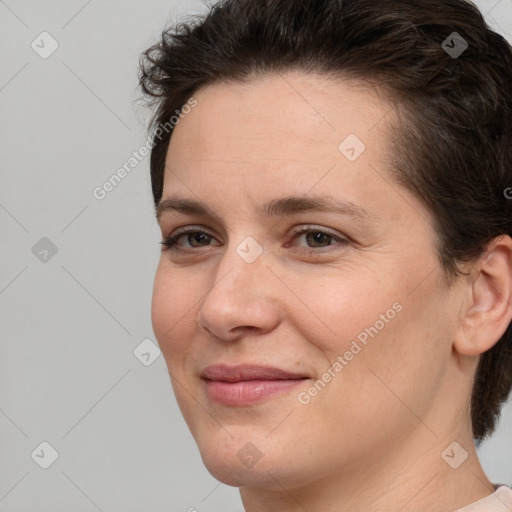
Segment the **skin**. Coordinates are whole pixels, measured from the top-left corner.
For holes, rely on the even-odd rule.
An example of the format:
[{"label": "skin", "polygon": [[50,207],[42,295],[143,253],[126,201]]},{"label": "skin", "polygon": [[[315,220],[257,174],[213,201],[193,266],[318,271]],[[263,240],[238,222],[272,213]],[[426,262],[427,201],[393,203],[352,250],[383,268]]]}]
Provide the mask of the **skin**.
[{"label": "skin", "polygon": [[[173,195],[205,202],[221,220],[167,210],[158,219],[164,238],[185,226],[194,226],[212,237],[182,236],[178,241],[185,254],[163,250],[155,278],[152,311],[153,327],[169,371],[177,402],[210,474],[227,484],[239,487],[245,511],[446,511],[460,508],[495,492],[479,464],[472,437],[468,399],[479,355],[496,344],[511,320],[512,240],[505,236],[495,240],[479,260],[466,267],[471,276],[459,278],[448,288],[435,252],[431,214],[420,200],[398,184],[389,176],[389,127],[395,115],[384,95],[369,87],[296,71],[262,77],[245,84],[217,82],[193,94],[199,104],[176,126],[167,155],[163,199]],[[228,407],[210,401],[199,375],[203,367],[221,362],[271,365],[312,376],[295,390],[248,407]],[[259,212],[263,202],[289,195],[333,195],[366,208],[373,220],[364,222],[346,215],[313,211],[269,218]],[[403,307],[308,404],[299,403],[298,392],[307,390],[346,352],[357,335],[374,324],[397,302]],[[352,163],[337,148],[348,134],[357,134],[367,149]],[[264,251],[250,264],[236,252],[237,246],[250,235]],[[455,470],[440,455],[456,440],[469,457]],[[292,236],[292,228],[314,225],[350,241],[343,245],[334,238],[314,239],[314,233]],[[237,454],[250,441],[262,456],[250,468]]]}]

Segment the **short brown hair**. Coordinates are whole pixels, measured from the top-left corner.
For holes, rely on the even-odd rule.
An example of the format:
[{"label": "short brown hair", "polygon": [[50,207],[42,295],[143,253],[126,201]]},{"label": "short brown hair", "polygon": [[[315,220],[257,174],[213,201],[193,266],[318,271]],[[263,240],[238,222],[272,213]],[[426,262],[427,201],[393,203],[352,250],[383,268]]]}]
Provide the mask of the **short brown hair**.
[{"label": "short brown hair", "polygon": [[[225,0],[213,5],[207,15],[190,15],[189,19],[163,31],[160,41],[142,54],[140,65],[140,84],[151,106],[158,106],[150,125],[153,132],[153,145],[150,162],[153,198],[156,207],[162,198],[165,162],[172,129],[164,137],[154,135],[157,126],[165,124],[199,88],[220,80],[246,82],[259,75],[295,69],[338,77],[350,77],[384,86],[396,101],[396,109],[404,114],[393,134],[394,157],[393,168],[397,180],[416,194],[432,212],[438,243],[436,250],[448,281],[460,274],[458,263],[471,261],[482,254],[490,241],[500,235],[512,235],[512,200],[507,200],[504,191],[512,185],[512,49],[504,38],[489,28],[476,6],[465,0],[273,0]],[[481,357],[475,377],[471,399],[472,435],[478,443],[495,430],[502,403],[508,398],[512,384],[512,327],[511,323],[501,339]]]}]

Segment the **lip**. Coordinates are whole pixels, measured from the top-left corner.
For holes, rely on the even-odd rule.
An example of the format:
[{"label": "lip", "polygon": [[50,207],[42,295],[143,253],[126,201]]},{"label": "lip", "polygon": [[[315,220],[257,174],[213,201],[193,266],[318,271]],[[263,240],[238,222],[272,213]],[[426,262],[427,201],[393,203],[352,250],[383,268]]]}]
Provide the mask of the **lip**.
[{"label": "lip", "polygon": [[206,393],[213,402],[228,406],[237,406],[250,405],[288,392],[293,388],[302,383],[310,377],[303,373],[292,372],[275,367],[256,365],[238,365],[234,366],[222,365],[212,365],[204,369],[201,373],[201,377],[204,383]]}]

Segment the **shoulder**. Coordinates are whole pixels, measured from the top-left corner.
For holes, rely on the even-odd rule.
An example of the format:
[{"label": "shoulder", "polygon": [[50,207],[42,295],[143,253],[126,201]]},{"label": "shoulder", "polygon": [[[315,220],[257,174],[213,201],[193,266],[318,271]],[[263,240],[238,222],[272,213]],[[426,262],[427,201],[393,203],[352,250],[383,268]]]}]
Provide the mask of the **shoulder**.
[{"label": "shoulder", "polygon": [[512,509],[512,489],[504,485],[499,485],[497,489],[494,493],[463,508],[454,512],[510,512]]}]

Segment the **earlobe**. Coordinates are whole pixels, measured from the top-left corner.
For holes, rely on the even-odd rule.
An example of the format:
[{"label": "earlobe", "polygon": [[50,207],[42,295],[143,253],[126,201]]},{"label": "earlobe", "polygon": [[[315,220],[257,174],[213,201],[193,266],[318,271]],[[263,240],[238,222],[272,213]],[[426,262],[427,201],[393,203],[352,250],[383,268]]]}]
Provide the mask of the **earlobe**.
[{"label": "earlobe", "polygon": [[506,235],[497,238],[490,242],[487,249],[473,266],[468,293],[470,298],[463,313],[462,324],[454,342],[455,349],[461,354],[468,355],[476,355],[484,353],[495,345],[503,335],[512,320],[512,239]]}]

